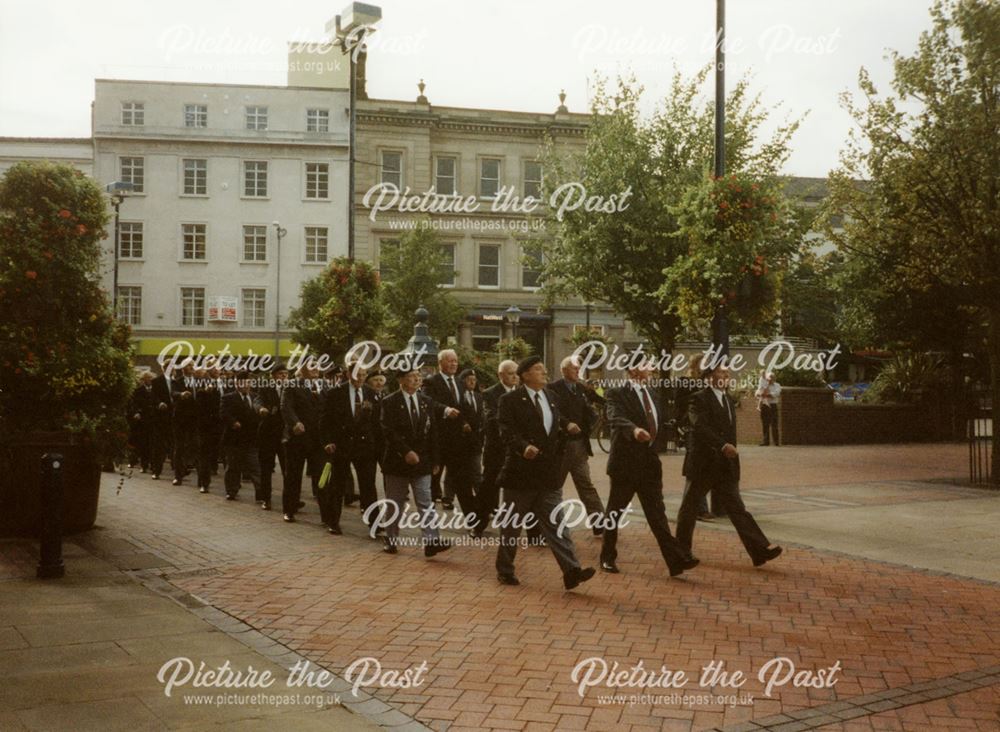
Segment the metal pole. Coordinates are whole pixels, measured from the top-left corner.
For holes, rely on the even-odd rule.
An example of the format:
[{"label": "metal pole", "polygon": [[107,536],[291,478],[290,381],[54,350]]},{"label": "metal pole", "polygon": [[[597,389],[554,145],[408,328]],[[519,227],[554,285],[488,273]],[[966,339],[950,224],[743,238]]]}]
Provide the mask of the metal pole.
[{"label": "metal pole", "polygon": [[65,569],[62,558],[62,519],[63,497],[63,474],[64,456],[60,453],[47,453],[42,456],[41,465],[41,504],[40,559],[36,572],[37,578],[56,578],[65,576]]},{"label": "metal pole", "polygon": [[118,289],[119,267],[119,245],[120,239],[119,210],[121,201],[117,199],[113,199],[115,212],[114,235],[113,280],[113,291],[112,295],[113,303],[113,317],[118,318]]},{"label": "metal pole", "polygon": [[[354,48],[349,49],[345,48],[348,52],[350,73],[349,96],[350,117],[349,126],[349,178],[348,201],[348,258],[353,262],[355,255],[355,173],[356,143],[356,79],[357,69],[355,58]],[[362,44],[364,40],[364,29],[357,44]]]},{"label": "metal pole", "polygon": [[[716,27],[715,122],[715,141],[714,174],[718,179],[725,176],[725,0],[716,0],[717,22]],[[716,309],[711,325],[713,345],[717,346],[718,354],[729,356],[729,346],[728,319],[724,304]]]},{"label": "metal pole", "polygon": [[276,288],[275,307],[276,311],[275,318],[275,332],[274,355],[275,363],[280,359],[280,322],[281,318],[280,301],[280,269],[281,253],[280,246],[283,235],[283,231],[280,225],[275,225],[277,242],[275,254],[276,262]]}]

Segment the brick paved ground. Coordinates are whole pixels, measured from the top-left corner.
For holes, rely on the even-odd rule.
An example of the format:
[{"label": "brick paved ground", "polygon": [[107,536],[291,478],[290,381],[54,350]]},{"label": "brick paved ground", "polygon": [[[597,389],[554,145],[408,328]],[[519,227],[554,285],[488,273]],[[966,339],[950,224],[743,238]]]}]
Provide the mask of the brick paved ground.
[{"label": "brick paved ground", "polygon": [[[348,511],[343,538],[323,533],[312,501],[300,523],[290,526],[252,506],[248,498],[234,504],[162,481],[136,475],[119,495],[103,496],[99,529],[79,537],[76,543],[122,567],[157,576],[335,672],[363,656],[376,656],[387,670],[428,662],[427,682],[417,689],[375,690],[376,698],[436,729],[917,729],[1000,729],[1000,627],[996,622],[1000,585],[797,546],[765,569],[752,569],[734,534],[724,527],[699,524],[695,547],[703,565],[680,580],[669,580],[650,535],[640,521],[620,533],[620,576],[600,575],[574,593],[562,592],[559,571],[548,549],[519,551],[520,588],[500,587],[494,579],[492,550],[467,545],[427,562],[411,547],[390,558],[362,534],[357,511]],[[944,483],[962,472],[961,445],[743,449],[747,503],[762,517],[804,522],[845,511],[870,512],[883,505],[910,514],[940,515],[941,506],[986,505],[995,515],[997,495]],[[637,690],[589,689],[581,699],[570,675],[575,664],[594,655],[630,668],[641,660],[647,670],[680,669],[695,677],[702,666],[715,659],[750,675],[736,707],[698,698],[657,703],[601,698]],[[839,661],[842,668],[834,689],[782,687],[767,697],[755,674],[767,660],[785,655],[800,669],[819,669]],[[668,505],[676,506],[678,457],[666,456]],[[599,542],[577,531],[578,548],[585,563],[596,564]],[[0,578],[30,564],[26,557],[0,553]],[[687,694],[729,693],[721,688],[701,690],[696,678],[686,687]]]}]

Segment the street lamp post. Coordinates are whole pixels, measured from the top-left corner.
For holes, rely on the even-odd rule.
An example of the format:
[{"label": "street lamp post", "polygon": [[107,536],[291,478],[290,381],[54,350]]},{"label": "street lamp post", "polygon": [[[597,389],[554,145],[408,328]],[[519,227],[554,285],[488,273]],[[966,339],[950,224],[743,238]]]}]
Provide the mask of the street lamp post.
[{"label": "street lamp post", "polygon": [[[722,178],[725,174],[725,0],[716,0],[716,40],[715,83],[715,141],[714,174],[716,178]],[[717,350],[716,355],[729,355],[728,318],[724,304],[716,308],[711,324],[713,346]]]},{"label": "street lamp post", "polygon": [[282,238],[287,234],[287,230],[281,226],[279,221],[273,221],[272,224],[275,228],[276,242],[275,253],[276,271],[275,310],[276,308],[275,321],[275,332],[274,355],[275,362],[280,359],[280,324],[281,320],[280,297],[280,272],[281,252],[280,247]]},{"label": "street lamp post", "polygon": [[516,305],[512,305],[504,311],[504,316],[506,320],[512,327],[512,340],[517,338],[517,326],[519,322],[522,311]]},{"label": "street lamp post", "polygon": [[327,23],[327,32],[333,30],[344,54],[348,56],[349,76],[349,174],[348,199],[348,257],[352,262],[355,256],[355,210],[356,119],[357,75],[357,55],[363,51],[366,37],[375,30],[374,26],[381,18],[381,8],[363,3],[353,2],[344,9],[341,15],[337,15],[331,23]]},{"label": "street lamp post", "polygon": [[110,195],[111,202],[115,212],[114,231],[113,274],[112,302],[114,318],[118,318],[118,291],[120,236],[120,206],[123,201],[134,188],[133,183],[117,181],[107,185],[106,190]]}]

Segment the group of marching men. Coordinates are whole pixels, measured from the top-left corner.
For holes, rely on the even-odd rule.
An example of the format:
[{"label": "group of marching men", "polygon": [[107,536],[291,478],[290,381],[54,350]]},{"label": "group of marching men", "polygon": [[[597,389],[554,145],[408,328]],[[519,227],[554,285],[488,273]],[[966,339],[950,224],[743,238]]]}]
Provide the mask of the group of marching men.
[{"label": "group of marching men", "polygon": [[[472,536],[481,537],[492,527],[500,531],[495,570],[501,584],[518,585],[513,565],[522,528],[534,544],[549,546],[562,570],[564,588],[571,589],[593,577],[596,569],[581,566],[570,536],[559,528],[563,485],[570,474],[594,535],[602,538],[600,569],[617,574],[617,537],[636,495],[672,577],[699,564],[691,551],[694,525],[706,495],[729,516],[755,567],[776,558],[783,550],[770,544],[740,499],[734,404],[725,390],[730,378],[724,365],[701,373],[707,386],[688,399],[688,441],[683,470],[686,484],[675,536],[670,531],[663,500],[662,464],[655,446],[657,433],[668,425],[667,409],[649,383],[654,373],[646,364],[629,370],[627,383],[604,393],[612,437],[607,469],[612,489],[605,507],[589,476],[595,391],[581,379],[579,365],[570,357],[561,362],[562,378],[550,384],[544,361],[537,356],[499,363],[496,385],[480,390],[474,370],[459,371],[457,353],[447,349],[438,355],[438,370],[426,378],[418,368],[396,372],[398,390],[385,394],[386,377],[350,362],[330,380],[305,363],[292,375],[280,363],[268,375],[197,370],[191,364],[157,375],[144,371],[130,403],[132,459],[158,480],[170,451],[174,485],[180,485],[194,469],[200,491],[207,494],[222,458],[226,499],[236,501],[243,480],[253,483],[256,501],[265,512],[272,509],[272,475],[277,462],[283,478],[281,506],[284,521],[292,523],[305,505],[301,493],[304,474],[309,477],[325,528],[338,536],[343,507],[358,502],[372,538],[380,535],[385,553],[398,554],[402,511],[411,498],[421,516],[424,554],[430,558],[454,546],[440,535],[436,500],[445,511],[460,510]],[[384,501],[377,507],[376,471],[383,474]]]}]

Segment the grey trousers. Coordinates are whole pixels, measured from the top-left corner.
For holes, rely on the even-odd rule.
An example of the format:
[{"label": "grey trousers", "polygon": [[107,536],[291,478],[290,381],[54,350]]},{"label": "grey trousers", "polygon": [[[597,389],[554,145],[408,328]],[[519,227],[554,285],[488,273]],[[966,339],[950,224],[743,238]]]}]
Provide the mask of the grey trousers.
[{"label": "grey trousers", "polygon": [[[553,511],[561,501],[561,493],[560,489],[539,490],[519,488],[514,489],[505,487],[503,491],[504,503],[513,505],[513,516],[520,520],[529,515],[533,515],[537,520],[541,534],[545,539],[564,575],[580,567],[572,541],[568,535],[560,536],[551,516]],[[501,529],[501,540],[496,559],[496,571],[501,574],[513,574],[518,539],[522,530],[507,522]]]},{"label": "grey trousers", "polygon": [[[398,537],[403,508],[407,501],[412,486],[414,500],[421,515],[424,524],[436,521],[437,516],[431,496],[431,474],[413,477],[383,474],[386,499],[396,504],[397,508],[395,520],[385,528],[386,537],[393,541]],[[435,527],[425,526],[421,529],[424,541],[437,541],[439,537],[439,532]]]},{"label": "grey trousers", "polygon": [[565,445],[558,480],[558,485],[561,491],[568,475],[572,475],[573,482],[580,499],[583,503],[588,514],[596,514],[603,517],[604,513],[604,507],[590,476],[589,461],[585,440],[568,440]]}]

